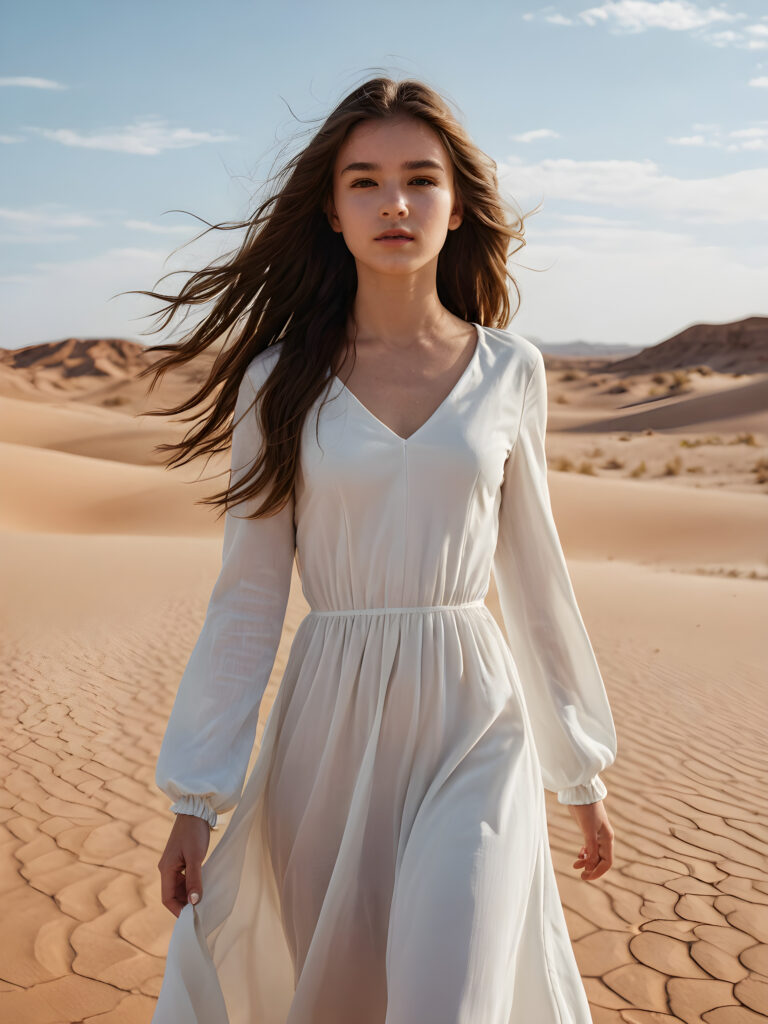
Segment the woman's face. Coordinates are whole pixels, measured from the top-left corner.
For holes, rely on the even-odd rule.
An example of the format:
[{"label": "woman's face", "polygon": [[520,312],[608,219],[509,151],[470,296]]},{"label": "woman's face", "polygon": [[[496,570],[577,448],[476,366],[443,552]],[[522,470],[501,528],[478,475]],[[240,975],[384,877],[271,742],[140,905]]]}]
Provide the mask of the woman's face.
[{"label": "woman's face", "polygon": [[[462,224],[461,208],[454,195],[452,164],[442,142],[431,127],[417,117],[400,117],[362,122],[352,130],[337,154],[334,170],[333,201],[328,215],[332,228],[343,235],[346,245],[357,261],[377,272],[388,274],[412,273],[437,259],[449,231]],[[381,233],[393,229],[403,230],[411,237],[410,241],[387,241],[378,239]]]}]

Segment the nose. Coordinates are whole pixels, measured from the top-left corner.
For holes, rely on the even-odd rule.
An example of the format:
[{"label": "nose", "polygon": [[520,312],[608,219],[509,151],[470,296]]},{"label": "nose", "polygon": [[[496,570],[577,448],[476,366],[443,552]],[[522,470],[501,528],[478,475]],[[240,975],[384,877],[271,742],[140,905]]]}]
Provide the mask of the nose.
[{"label": "nose", "polygon": [[401,217],[407,215],[408,208],[403,191],[399,188],[395,188],[390,192],[384,195],[380,205],[380,215],[387,217]]}]

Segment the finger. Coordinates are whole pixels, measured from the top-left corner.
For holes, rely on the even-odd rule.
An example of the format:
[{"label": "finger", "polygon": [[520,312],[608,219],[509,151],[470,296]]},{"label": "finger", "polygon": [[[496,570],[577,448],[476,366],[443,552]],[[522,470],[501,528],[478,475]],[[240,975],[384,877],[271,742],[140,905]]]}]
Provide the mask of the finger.
[{"label": "finger", "polygon": [[184,880],[183,875],[175,869],[171,868],[161,868],[161,901],[177,918],[185,905],[180,898],[180,886],[183,893],[184,887]]},{"label": "finger", "polygon": [[599,843],[598,843],[596,835],[587,840],[586,846],[581,849],[586,851],[579,865],[585,870],[581,878],[591,877],[593,872],[597,869],[601,859]]},{"label": "finger", "polygon": [[201,860],[191,858],[186,867],[185,875],[186,885],[186,898],[193,904],[197,904],[202,897],[202,893]]},{"label": "finger", "polygon": [[601,859],[600,848],[596,837],[589,840],[586,847],[587,853],[584,866],[589,870],[596,868]]},{"label": "finger", "polygon": [[583,868],[585,864],[586,852],[586,847],[581,847],[578,854],[577,859],[573,862],[572,866],[575,868]]},{"label": "finger", "polygon": [[607,872],[611,865],[609,861],[601,858],[597,865],[593,868],[585,870],[580,877],[585,880],[594,880],[600,877]]}]

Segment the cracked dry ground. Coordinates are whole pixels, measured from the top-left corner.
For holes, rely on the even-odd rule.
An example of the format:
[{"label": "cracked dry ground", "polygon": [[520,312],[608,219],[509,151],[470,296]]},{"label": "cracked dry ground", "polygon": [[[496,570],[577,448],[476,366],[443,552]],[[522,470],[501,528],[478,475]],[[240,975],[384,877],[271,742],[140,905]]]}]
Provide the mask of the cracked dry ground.
[{"label": "cracked dry ground", "polygon": [[[149,1022],[162,977],[164,956],[174,919],[160,903],[157,863],[171,823],[167,799],[154,788],[154,762],[179,676],[202,621],[208,589],[203,586],[134,620],[25,644],[13,639],[3,644],[0,820],[3,927],[0,931],[0,1020],[12,1024]],[[595,644],[606,679],[620,738],[620,758],[605,775],[610,794],[606,802],[616,834],[617,859],[612,870],[595,884],[583,883],[570,866],[580,841],[567,810],[548,794],[551,845],[570,932],[597,1024],[657,1024],[674,1021],[743,1024],[768,1020],[768,825],[765,818],[765,714],[754,679],[738,661],[726,676],[649,660],[647,644],[597,635]],[[292,600],[272,683],[274,687],[302,609]],[[736,588],[761,586],[738,580]]]}]

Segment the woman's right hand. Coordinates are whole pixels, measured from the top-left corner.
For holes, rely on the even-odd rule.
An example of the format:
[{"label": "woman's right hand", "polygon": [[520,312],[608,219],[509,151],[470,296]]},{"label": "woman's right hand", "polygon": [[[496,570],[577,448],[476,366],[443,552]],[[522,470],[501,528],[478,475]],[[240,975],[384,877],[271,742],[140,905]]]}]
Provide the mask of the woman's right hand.
[{"label": "woman's right hand", "polygon": [[158,863],[161,879],[161,901],[177,918],[187,902],[197,903],[202,897],[201,867],[209,846],[210,829],[206,820],[198,816],[178,813],[164,851]]}]

